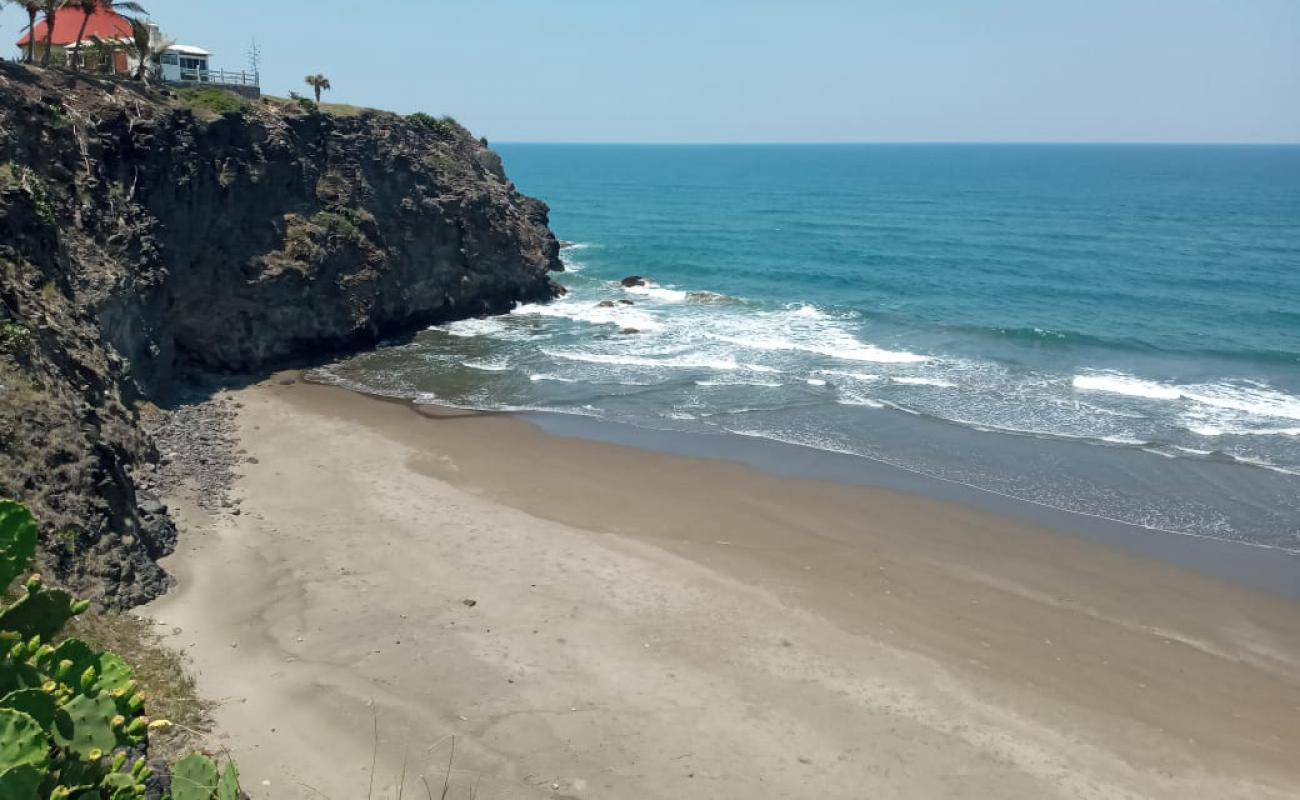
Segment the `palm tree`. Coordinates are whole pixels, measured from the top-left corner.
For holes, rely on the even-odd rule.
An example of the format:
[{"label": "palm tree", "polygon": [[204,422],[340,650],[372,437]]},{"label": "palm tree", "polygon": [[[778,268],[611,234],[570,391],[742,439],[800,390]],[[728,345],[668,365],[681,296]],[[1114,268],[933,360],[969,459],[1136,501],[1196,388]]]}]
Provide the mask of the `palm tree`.
[{"label": "palm tree", "polygon": [[141,81],[147,81],[148,67],[155,57],[159,56],[169,48],[173,42],[164,38],[154,41],[153,36],[153,29],[147,23],[135,18],[130,18],[133,46],[137,58],[139,62],[134,79]]},{"label": "palm tree", "polygon": [[83,38],[90,19],[97,11],[105,11],[119,13],[123,11],[143,15],[148,13],[137,3],[130,0],[68,0],[68,5],[82,12],[83,18],[73,50],[73,65],[74,71],[80,71],[80,54]]},{"label": "palm tree", "polygon": [[42,3],[38,0],[18,0],[18,4],[27,12],[29,20],[28,33],[28,41],[27,52],[25,58],[25,63],[32,64],[34,61],[36,38],[35,32],[36,18],[38,14],[42,9]]},{"label": "palm tree", "polygon": [[45,39],[45,48],[42,58],[41,66],[48,67],[51,63],[53,35],[58,13],[62,9],[68,4],[69,0],[40,0],[42,10],[44,11],[47,28]]},{"label": "palm tree", "polygon": [[323,90],[328,92],[332,88],[329,79],[324,76],[319,74],[307,76],[304,80],[310,86],[314,89],[316,102],[319,104],[321,100],[321,94]]}]

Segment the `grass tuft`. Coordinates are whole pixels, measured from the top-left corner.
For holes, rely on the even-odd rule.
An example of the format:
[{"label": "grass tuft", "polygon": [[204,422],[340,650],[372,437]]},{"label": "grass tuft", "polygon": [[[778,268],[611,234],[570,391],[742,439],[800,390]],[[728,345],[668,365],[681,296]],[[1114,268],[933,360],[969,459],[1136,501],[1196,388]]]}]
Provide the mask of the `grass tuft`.
[{"label": "grass tuft", "polygon": [[200,111],[220,115],[231,113],[244,113],[250,105],[250,101],[240,95],[226,90],[214,88],[184,89],[176,91],[182,105],[195,111]]}]

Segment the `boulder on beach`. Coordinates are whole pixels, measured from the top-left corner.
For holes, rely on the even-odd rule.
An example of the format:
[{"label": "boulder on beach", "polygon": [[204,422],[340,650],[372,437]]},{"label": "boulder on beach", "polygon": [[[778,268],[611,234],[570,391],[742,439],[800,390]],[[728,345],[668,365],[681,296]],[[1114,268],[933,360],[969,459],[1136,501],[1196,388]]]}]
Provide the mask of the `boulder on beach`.
[{"label": "boulder on beach", "polygon": [[648,285],[647,279],[641,276],[635,275],[626,277],[621,281],[621,285],[626,288],[644,286]]}]

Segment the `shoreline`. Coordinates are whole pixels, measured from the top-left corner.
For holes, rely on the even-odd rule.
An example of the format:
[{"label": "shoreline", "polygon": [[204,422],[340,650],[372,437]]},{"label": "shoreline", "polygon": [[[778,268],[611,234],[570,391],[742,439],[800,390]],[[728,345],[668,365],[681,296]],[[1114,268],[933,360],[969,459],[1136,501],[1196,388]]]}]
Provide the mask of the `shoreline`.
[{"label": "shoreline", "polygon": [[149,609],[194,656],[204,693],[226,700],[216,713],[256,797],[315,796],[295,785],[321,774],[337,797],[367,791],[373,713],[381,728],[376,787],[391,787],[402,766],[397,740],[433,745],[444,768],[449,734],[457,736],[451,796],[500,796],[751,797],[755,796],[1284,797],[1300,787],[1294,714],[1300,706],[1300,625],[1293,602],[984,511],[897,491],[775,476],[748,466],[555,436],[516,416],[419,409],[330,386],[272,381],[238,390],[240,443],[256,460],[237,483],[242,513],[206,512],[179,504],[182,544],[168,564],[180,586]]},{"label": "shoreline", "polygon": [[523,420],[551,436],[611,444],[660,454],[741,464],[775,477],[829,482],[845,486],[886,489],[958,505],[1045,528],[1065,536],[1080,537],[1129,554],[1146,557],[1293,600],[1300,600],[1300,551],[1254,542],[1138,525],[1111,518],[1042,503],[955,480],[944,479],[867,456],[758,437],[649,428],[628,423],[554,411],[477,409],[418,402],[411,397],[388,395],[332,378],[318,379],[308,370],[297,373],[307,383],[337,388],[434,417],[450,414],[493,415]]},{"label": "shoreline", "polygon": [[[830,451],[799,444],[759,438],[647,429],[629,424],[547,412],[533,411],[514,413],[552,436],[571,437],[620,445],[657,453],[740,463],[777,477],[830,482],[846,486],[889,489],[927,499],[951,503],[1049,529],[1059,534],[1080,537],[1130,554],[1152,558],[1254,589],[1266,591],[1300,601],[1300,552],[1272,545],[1136,525],[1107,517],[1060,508],[969,484],[936,477],[857,454]],[[697,442],[714,439],[720,446],[713,449]]]}]

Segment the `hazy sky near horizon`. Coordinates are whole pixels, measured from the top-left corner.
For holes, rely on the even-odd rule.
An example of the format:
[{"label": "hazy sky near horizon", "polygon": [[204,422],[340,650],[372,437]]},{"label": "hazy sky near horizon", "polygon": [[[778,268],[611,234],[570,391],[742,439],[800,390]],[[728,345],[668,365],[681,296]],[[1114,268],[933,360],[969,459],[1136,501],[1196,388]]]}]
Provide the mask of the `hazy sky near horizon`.
[{"label": "hazy sky near horizon", "polygon": [[[263,84],[268,93],[308,92],[301,77],[318,70],[333,80],[329,101],[451,115],[492,140],[583,142],[796,142],[941,141],[1300,142],[1300,0],[804,0],[795,3],[766,0],[391,0],[381,5],[344,0],[141,0],[171,38],[215,51],[213,67],[244,69],[253,35],[263,51]],[[26,16],[13,7],[0,13],[0,35],[15,42]]]}]

